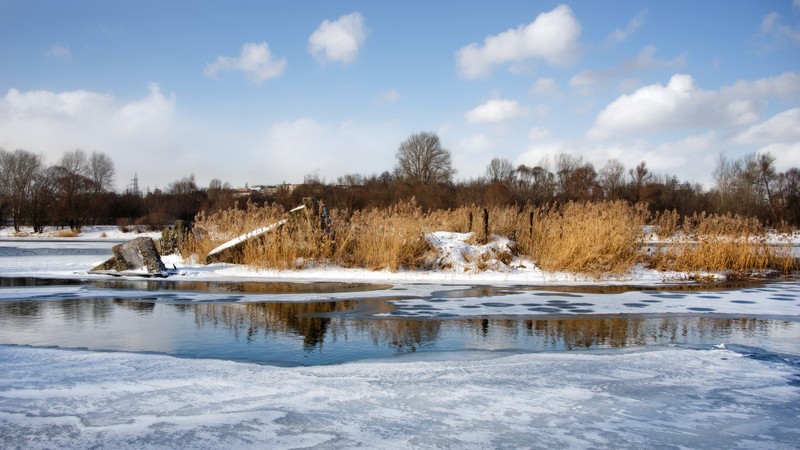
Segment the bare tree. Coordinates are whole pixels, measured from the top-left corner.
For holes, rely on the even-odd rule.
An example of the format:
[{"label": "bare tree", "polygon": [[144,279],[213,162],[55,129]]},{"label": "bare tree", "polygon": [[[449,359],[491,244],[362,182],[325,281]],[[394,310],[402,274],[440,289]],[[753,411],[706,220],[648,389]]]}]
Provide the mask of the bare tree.
[{"label": "bare tree", "polygon": [[775,156],[769,152],[764,152],[759,154],[756,160],[758,177],[758,182],[763,188],[765,199],[770,211],[773,222],[778,219],[775,207],[775,199],[773,194],[778,177],[775,167]]},{"label": "bare tree", "polygon": [[505,158],[496,158],[498,157],[492,159],[486,168],[486,177],[489,182],[494,183],[499,182],[509,184],[513,181],[514,175],[514,166]]},{"label": "bare tree", "polygon": [[629,174],[632,180],[631,185],[632,195],[632,199],[635,203],[643,200],[643,190],[646,184],[652,180],[653,175],[646,166],[646,164],[643,160],[635,169],[630,169]]},{"label": "bare tree", "polygon": [[599,171],[599,182],[603,190],[605,198],[612,200],[616,200],[621,198],[624,185],[625,185],[624,179],[625,169],[624,165],[618,159],[609,159],[605,166]]},{"label": "bare tree", "polygon": [[434,132],[422,132],[411,136],[401,144],[396,154],[397,161],[396,174],[412,185],[431,185],[439,183],[450,183],[455,172],[452,166],[450,152],[442,147],[439,137]]},{"label": "bare tree", "polygon": [[90,156],[88,160],[87,172],[88,177],[92,180],[95,194],[106,192],[110,192],[114,190],[115,167],[113,162],[110,157],[103,153],[94,151]]},{"label": "bare tree", "polygon": [[27,216],[32,214],[37,192],[37,183],[42,182],[44,167],[41,156],[21,149],[10,152],[0,149],[0,196],[7,198],[10,204],[14,228],[17,232]]}]

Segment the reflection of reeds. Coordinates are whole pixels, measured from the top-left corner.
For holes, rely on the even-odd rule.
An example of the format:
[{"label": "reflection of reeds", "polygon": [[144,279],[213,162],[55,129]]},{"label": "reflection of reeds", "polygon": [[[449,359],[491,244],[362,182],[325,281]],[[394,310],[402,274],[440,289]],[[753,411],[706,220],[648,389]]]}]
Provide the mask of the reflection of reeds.
[{"label": "reflection of reeds", "polygon": [[590,320],[574,319],[567,320],[538,320],[525,322],[531,333],[540,336],[549,342],[550,346],[556,348],[561,344],[567,349],[600,347],[621,347],[633,345],[643,345],[646,341],[646,336],[643,329],[643,319],[594,319]]}]

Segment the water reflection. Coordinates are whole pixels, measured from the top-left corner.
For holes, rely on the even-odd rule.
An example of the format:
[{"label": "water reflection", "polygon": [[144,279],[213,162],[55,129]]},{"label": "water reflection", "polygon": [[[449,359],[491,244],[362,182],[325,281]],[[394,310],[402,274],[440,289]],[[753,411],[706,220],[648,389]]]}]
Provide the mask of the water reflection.
[{"label": "water reflection", "polygon": [[316,282],[312,283],[290,282],[260,281],[216,281],[145,279],[107,278],[77,279],[58,279],[27,277],[0,277],[0,287],[89,285],[104,289],[129,289],[153,291],[191,291],[213,293],[274,294],[340,293],[374,291],[391,289],[393,285],[383,284],[348,282]]},{"label": "water reflection", "polygon": [[724,342],[766,348],[772,346],[793,354],[800,354],[800,344],[786,336],[800,336],[800,322],[755,318],[696,317],[590,316],[532,319],[489,319],[483,318],[432,320],[397,318],[379,319],[361,314],[365,311],[392,309],[388,302],[376,300],[329,301],[305,303],[170,303],[124,299],[61,299],[49,301],[0,302],[0,343],[130,351],[154,351],[183,356],[256,361],[290,365],[330,363],[419,351],[498,350],[531,351],[565,350],[671,344],[706,345]]}]

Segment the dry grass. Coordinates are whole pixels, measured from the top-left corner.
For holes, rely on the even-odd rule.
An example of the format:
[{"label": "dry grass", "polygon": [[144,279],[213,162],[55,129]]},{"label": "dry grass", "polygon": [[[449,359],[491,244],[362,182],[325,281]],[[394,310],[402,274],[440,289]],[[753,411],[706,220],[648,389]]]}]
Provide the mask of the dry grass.
[{"label": "dry grass", "polygon": [[775,271],[785,274],[798,269],[797,262],[792,256],[790,243],[774,243],[767,240],[768,230],[764,229],[755,219],[729,215],[708,215],[704,213],[684,218],[682,226],[671,233],[672,239],[660,252],[656,252],[651,259],[653,266],[661,270],[685,272],[696,274],[705,272],[724,273],[731,277],[741,277]]},{"label": "dry grass", "polygon": [[[324,233],[312,222],[318,220],[313,215],[297,214],[283,226],[246,245],[242,254],[242,263],[263,268],[294,269],[328,263],[342,266],[392,271],[424,267],[433,250],[424,238],[425,234],[435,231],[473,232],[474,243],[483,242],[483,208],[476,206],[424,213],[413,200],[389,208],[358,211],[330,211],[332,223],[331,235]],[[624,202],[602,202],[598,203],[575,203],[543,208],[489,208],[489,233],[508,237],[514,241],[513,254],[530,258],[545,271],[564,271],[597,278],[604,276],[625,274],[639,262],[644,261],[642,227],[649,218],[645,205],[631,206]],[[656,215],[652,222],[661,237],[680,236],[675,243],[648,257],[651,267],[663,270],[690,272],[724,272],[730,274],[769,270],[791,271],[798,269],[788,246],[774,246],[765,241],[766,231],[756,221],[737,217],[697,215],[684,218],[673,212]],[[202,259],[215,247],[237,236],[287,218],[286,211],[279,207],[248,205],[243,209],[229,209],[208,216],[201,214],[196,217],[194,239],[183,254],[195,253]]]},{"label": "dry grass", "polygon": [[371,269],[385,269],[396,271],[401,268],[417,268],[422,266],[431,248],[424,238],[427,219],[429,219],[413,201],[402,203],[386,209],[373,209],[366,211],[357,211],[352,214],[347,223],[336,229],[335,250],[334,259],[349,267],[359,267]]},{"label": "dry grass", "polygon": [[[605,275],[618,275],[628,272],[641,258],[642,239],[641,228],[647,216],[645,208],[641,205],[631,206],[624,202],[602,202],[598,203],[570,203],[561,207],[534,210],[533,231],[518,233],[517,240],[520,247],[520,252],[531,256],[544,271],[564,271],[598,277]],[[529,224],[523,226],[530,228]]]},{"label": "dry grass", "polygon": [[63,238],[72,238],[76,237],[80,235],[80,232],[75,230],[59,230],[59,231],[55,233],[54,237]]}]

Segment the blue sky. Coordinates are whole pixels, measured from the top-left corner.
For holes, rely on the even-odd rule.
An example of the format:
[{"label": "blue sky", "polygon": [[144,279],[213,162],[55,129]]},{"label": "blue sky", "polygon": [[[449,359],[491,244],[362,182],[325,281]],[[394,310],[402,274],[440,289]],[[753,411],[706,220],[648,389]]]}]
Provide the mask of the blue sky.
[{"label": "blue sky", "polygon": [[428,2],[306,1],[284,2],[28,1],[0,0],[0,148],[39,152],[52,164],[67,150],[101,151],[112,157],[117,167],[117,187],[123,190],[137,172],[141,187],[156,188],[193,173],[201,187],[216,177],[235,186],[300,182],[311,173],[329,182],[346,173],[374,174],[393,169],[398,145],[412,133],[435,131],[452,154],[457,179],[478,178],[493,157],[503,157],[515,164],[545,164],[561,152],[582,157],[599,169],[612,157],[631,168],[644,160],[654,173],[669,174],[710,187],[711,173],[720,154],[733,158],[760,151],[772,151],[781,170],[800,165],[800,1],[571,1]]}]

